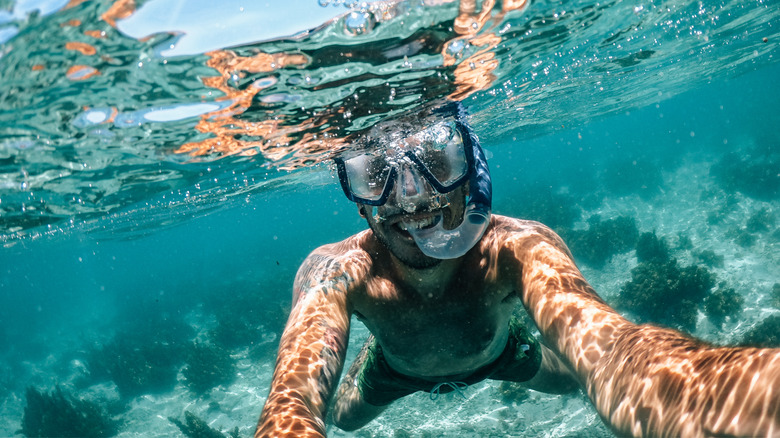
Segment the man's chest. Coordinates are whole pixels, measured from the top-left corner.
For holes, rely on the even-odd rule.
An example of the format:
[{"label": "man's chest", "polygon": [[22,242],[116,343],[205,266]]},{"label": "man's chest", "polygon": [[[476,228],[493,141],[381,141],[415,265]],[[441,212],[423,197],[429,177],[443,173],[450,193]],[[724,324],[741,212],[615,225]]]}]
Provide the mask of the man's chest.
[{"label": "man's chest", "polygon": [[493,283],[464,281],[454,281],[433,290],[394,284],[387,280],[379,278],[370,283],[365,293],[353,303],[354,312],[375,335],[391,333],[395,336],[414,338],[433,332],[433,336],[444,336],[448,333],[456,333],[466,330],[491,331],[497,322],[506,318],[520,301],[511,287]]}]

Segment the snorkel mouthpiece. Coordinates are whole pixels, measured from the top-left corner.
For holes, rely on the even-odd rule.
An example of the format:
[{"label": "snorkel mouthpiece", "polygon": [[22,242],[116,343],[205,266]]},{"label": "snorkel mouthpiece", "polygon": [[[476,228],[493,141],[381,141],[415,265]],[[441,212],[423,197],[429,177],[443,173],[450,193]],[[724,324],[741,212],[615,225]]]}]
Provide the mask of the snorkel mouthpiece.
[{"label": "snorkel mouthpiece", "polygon": [[441,221],[435,226],[428,229],[408,229],[409,232],[422,252],[429,257],[440,259],[454,259],[464,255],[479,241],[487,228],[490,220],[490,210],[477,207],[472,204],[467,207],[463,222],[456,228],[452,230],[445,230]]},{"label": "snorkel mouthpiece", "polygon": [[409,232],[422,252],[429,257],[440,259],[452,259],[460,257],[467,253],[482,237],[490,222],[492,199],[492,182],[484,153],[475,134],[470,130],[463,120],[461,123],[465,130],[463,137],[466,146],[473,149],[474,165],[469,179],[470,187],[470,197],[465,210],[462,223],[453,230],[445,230],[441,219],[435,226],[425,229],[409,228]]}]

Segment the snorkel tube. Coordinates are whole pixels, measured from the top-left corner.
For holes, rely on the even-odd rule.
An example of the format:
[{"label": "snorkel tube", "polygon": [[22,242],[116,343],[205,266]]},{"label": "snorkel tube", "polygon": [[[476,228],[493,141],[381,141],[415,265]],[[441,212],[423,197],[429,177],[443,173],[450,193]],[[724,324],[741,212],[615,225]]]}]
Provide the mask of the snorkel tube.
[{"label": "snorkel tube", "polygon": [[482,237],[490,222],[492,202],[492,183],[485,155],[476,136],[465,122],[463,106],[457,103],[459,126],[465,147],[472,149],[474,161],[469,180],[469,199],[466,206],[462,223],[454,229],[450,230],[445,229],[441,220],[433,227],[422,229],[409,228],[409,232],[422,252],[429,257],[440,259],[452,259],[460,257],[467,253]]}]

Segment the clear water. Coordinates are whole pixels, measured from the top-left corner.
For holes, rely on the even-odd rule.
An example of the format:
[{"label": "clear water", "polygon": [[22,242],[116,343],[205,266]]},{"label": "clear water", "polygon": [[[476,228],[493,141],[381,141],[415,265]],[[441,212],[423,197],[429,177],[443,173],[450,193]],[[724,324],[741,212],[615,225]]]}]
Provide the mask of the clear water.
[{"label": "clear water", "polygon": [[[778,312],[780,193],[780,84],[780,9],[775,1],[535,1],[523,10],[498,12],[471,36],[460,36],[451,28],[458,9],[455,3],[408,1],[386,10],[375,4],[350,11],[342,4],[321,5],[315,0],[288,1],[280,6],[162,0],[131,2],[0,1],[0,337],[0,435],[11,436],[21,429],[28,386],[48,393],[58,385],[70,397],[98,402],[120,421],[118,436],[175,435],[179,431],[169,417],[183,420],[185,410],[196,414],[218,429],[250,434],[267,393],[277,340],[289,308],[291,283],[300,262],[314,248],[366,228],[353,205],[343,198],[326,160],[356,133],[378,121],[431,100],[452,96],[463,100],[490,159],[495,188],[494,212],[544,221],[573,240],[596,214],[603,220],[631,216],[641,232],[656,231],[682,265],[709,262],[708,269],[744,300],[742,313],[717,325],[700,305],[693,335],[712,342],[732,343]],[[357,436],[610,436],[583,394],[562,397],[512,391],[492,381],[468,389],[468,401],[443,396],[434,403],[423,394],[400,401]],[[573,245],[574,253],[595,290],[615,306],[638,261],[632,248],[595,263]],[[221,345],[235,363],[228,380],[201,392],[188,385],[187,369],[198,361],[194,341]],[[136,386],[99,371],[95,363],[111,355],[169,370]],[[358,326],[351,341],[351,354],[367,334]],[[641,311],[625,309],[626,315],[642,321]],[[330,428],[332,436],[351,435]]]}]

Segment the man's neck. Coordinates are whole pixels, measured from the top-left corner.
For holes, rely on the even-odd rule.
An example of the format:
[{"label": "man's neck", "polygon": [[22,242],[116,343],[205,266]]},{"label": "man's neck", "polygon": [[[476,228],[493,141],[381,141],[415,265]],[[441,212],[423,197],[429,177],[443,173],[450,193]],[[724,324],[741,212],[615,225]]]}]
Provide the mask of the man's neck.
[{"label": "man's neck", "polygon": [[396,273],[401,281],[421,293],[438,295],[444,291],[457,270],[462,265],[462,258],[443,260],[435,266],[424,268],[417,268],[406,265],[394,256],[392,256],[393,263]]}]

